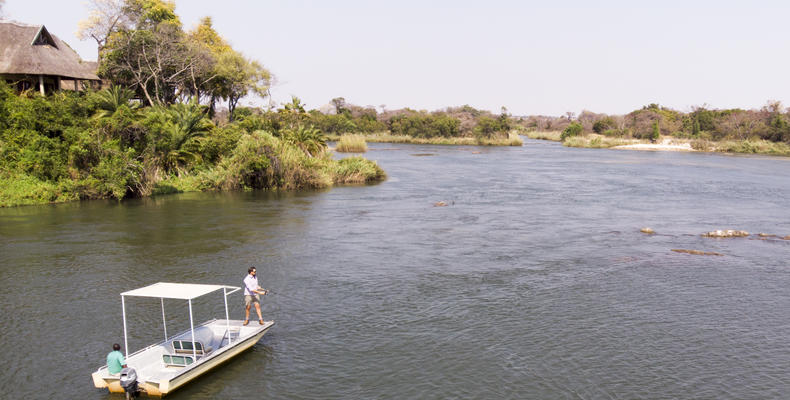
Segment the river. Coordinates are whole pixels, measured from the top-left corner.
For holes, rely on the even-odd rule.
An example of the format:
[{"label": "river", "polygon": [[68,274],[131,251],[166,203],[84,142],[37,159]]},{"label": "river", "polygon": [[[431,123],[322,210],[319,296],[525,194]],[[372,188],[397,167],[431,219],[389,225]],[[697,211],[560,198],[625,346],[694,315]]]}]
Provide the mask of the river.
[{"label": "river", "polygon": [[[1,398],[111,398],[91,384],[90,373],[101,365],[113,342],[124,343],[119,292],[161,281],[240,285],[249,265],[257,266],[261,285],[275,292],[263,298],[264,317],[277,323],[257,345],[222,367],[167,397],[174,399],[250,398],[329,399],[462,399],[781,399],[790,395],[790,240],[768,237],[709,239],[700,234],[719,228],[790,236],[790,160],[782,158],[567,148],[552,142],[526,140],[523,147],[469,147],[372,144],[365,156],[378,161],[390,178],[381,184],[292,193],[191,193],[117,202],[101,201],[0,209]],[[131,351],[161,338],[159,302],[142,299],[128,302]],[[166,302],[170,331],[188,326],[185,303]],[[197,320],[224,313],[220,296],[195,303]],[[242,319],[242,299],[231,296],[231,317]],[[722,253],[722,257],[675,253],[672,248]],[[654,228],[655,236],[639,233],[642,227]]]}]

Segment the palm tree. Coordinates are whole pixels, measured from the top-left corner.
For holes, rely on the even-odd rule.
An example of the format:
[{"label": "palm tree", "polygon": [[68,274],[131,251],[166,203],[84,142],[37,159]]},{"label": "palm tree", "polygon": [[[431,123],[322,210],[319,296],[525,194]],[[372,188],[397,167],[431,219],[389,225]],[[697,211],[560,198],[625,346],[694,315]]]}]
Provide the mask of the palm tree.
[{"label": "palm tree", "polygon": [[99,119],[110,117],[123,106],[128,107],[133,110],[139,107],[139,103],[129,103],[134,97],[134,92],[120,86],[114,85],[96,93],[97,100],[97,111],[94,116]]},{"label": "palm tree", "polygon": [[312,126],[306,127],[300,126],[293,129],[285,129],[284,132],[283,139],[287,142],[301,149],[309,156],[314,156],[323,152],[326,147],[326,138],[319,130]]},{"label": "palm tree", "polygon": [[208,119],[205,112],[200,105],[193,103],[186,104],[178,103],[172,105],[168,108],[159,108],[154,112],[165,119],[162,128],[162,137],[160,141],[159,149],[162,153],[165,168],[170,171],[176,170],[180,166],[193,161],[199,157],[189,145],[207,134],[213,126],[212,122]]}]

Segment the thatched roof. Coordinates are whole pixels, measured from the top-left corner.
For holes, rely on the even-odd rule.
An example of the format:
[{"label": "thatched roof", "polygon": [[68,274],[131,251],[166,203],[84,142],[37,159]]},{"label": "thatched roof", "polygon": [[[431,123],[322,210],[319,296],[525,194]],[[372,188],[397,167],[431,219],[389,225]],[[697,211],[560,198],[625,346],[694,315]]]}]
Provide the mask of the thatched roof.
[{"label": "thatched roof", "polygon": [[0,74],[52,75],[75,79],[98,80],[95,63],[90,63],[82,61],[77,53],[55,35],[50,34],[44,26],[28,25],[15,22],[0,21]]}]

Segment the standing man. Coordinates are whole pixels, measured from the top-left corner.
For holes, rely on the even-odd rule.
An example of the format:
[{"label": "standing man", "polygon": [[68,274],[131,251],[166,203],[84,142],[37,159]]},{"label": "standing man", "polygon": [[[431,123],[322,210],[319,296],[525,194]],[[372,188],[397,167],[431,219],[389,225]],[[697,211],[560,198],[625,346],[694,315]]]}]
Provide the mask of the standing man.
[{"label": "standing man", "polygon": [[109,373],[113,375],[117,375],[121,372],[122,368],[126,368],[127,366],[125,362],[123,354],[120,352],[121,346],[117,343],[113,345],[113,351],[107,355],[107,364]]},{"label": "standing man", "polygon": [[256,268],[251,266],[248,270],[248,274],[243,281],[244,285],[245,303],[245,319],[243,325],[248,325],[251,306],[254,302],[260,325],[264,324],[262,317],[260,306],[260,299],[259,295],[266,295],[268,291],[263,289],[259,286],[256,274]]}]

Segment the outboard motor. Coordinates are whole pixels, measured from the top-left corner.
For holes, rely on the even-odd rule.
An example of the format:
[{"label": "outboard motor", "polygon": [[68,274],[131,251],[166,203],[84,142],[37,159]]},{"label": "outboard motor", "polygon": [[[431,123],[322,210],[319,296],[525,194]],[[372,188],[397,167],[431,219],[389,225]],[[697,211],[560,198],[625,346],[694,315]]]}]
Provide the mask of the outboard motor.
[{"label": "outboard motor", "polygon": [[120,384],[126,393],[126,398],[135,397],[139,397],[139,389],[137,379],[137,375],[135,369],[126,367],[122,369],[120,373]]}]

